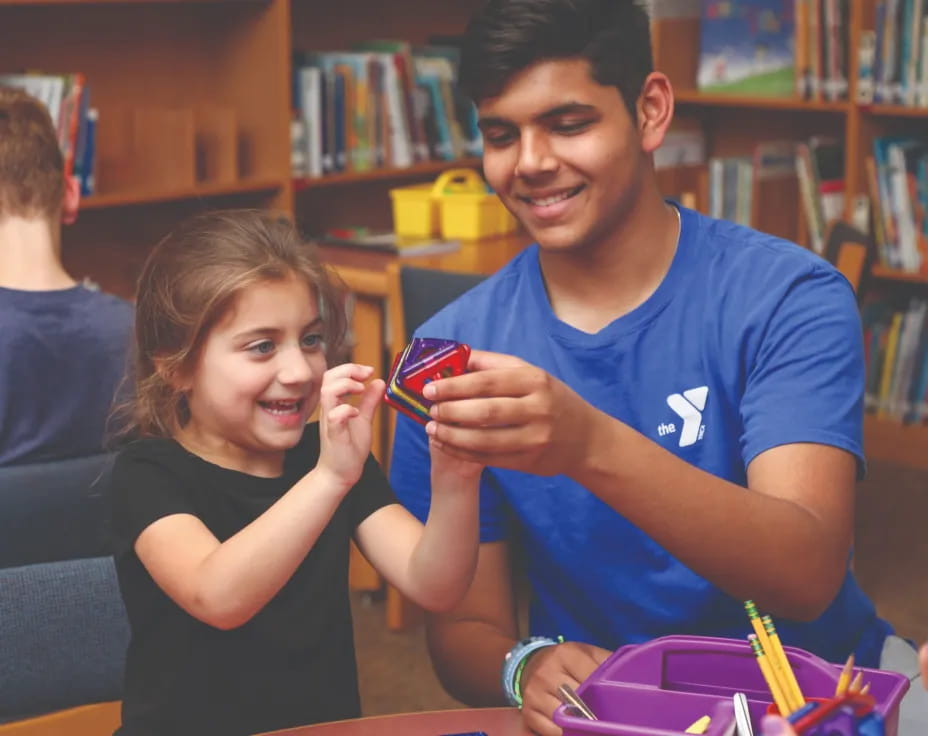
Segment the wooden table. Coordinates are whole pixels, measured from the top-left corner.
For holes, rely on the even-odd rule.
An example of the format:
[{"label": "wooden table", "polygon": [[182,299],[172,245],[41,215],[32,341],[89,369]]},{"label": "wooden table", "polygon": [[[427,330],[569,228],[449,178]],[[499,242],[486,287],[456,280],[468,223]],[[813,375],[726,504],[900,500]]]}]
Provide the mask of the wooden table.
[{"label": "wooden table", "polygon": [[482,708],[424,712],[362,718],[274,731],[272,736],[440,736],[451,734],[483,731],[488,736],[530,736],[530,732],[522,726],[520,711],[515,708]]},{"label": "wooden table", "polygon": [[[389,368],[388,359],[406,342],[400,320],[402,313],[399,290],[399,267],[403,265],[457,272],[489,275],[495,272],[525,247],[528,242],[527,236],[520,234],[478,241],[463,242],[459,250],[441,254],[399,257],[393,254],[356,247],[328,245],[320,248],[323,259],[336,272],[355,297],[351,325],[353,341],[352,359],[356,362],[373,366],[375,375],[385,378]],[[392,417],[382,406],[374,418],[372,452],[386,470],[388,465],[392,434]],[[373,591],[383,587],[380,577],[353,546],[349,586],[354,590]],[[393,630],[401,630],[417,617],[392,587],[387,589],[387,626]]]}]

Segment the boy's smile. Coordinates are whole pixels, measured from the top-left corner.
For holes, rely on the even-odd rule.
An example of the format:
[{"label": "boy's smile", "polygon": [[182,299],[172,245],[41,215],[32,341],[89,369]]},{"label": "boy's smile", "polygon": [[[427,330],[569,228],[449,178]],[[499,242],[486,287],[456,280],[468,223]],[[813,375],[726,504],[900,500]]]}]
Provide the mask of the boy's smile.
[{"label": "boy's smile", "polygon": [[210,331],[203,343],[194,371],[184,385],[191,418],[178,434],[178,441],[216,465],[257,475],[277,475],[281,472],[284,453],[299,441],[308,417],[316,409],[322,377],[327,366],[322,343],[322,326],[314,294],[306,283],[291,277],[276,281],[262,282],[245,287]]},{"label": "boy's smile", "polygon": [[532,209],[533,216],[541,220],[556,220],[564,215],[571,205],[573,199],[585,189],[585,185],[553,190],[547,190],[527,193],[523,195],[517,195],[518,199],[529,205]]}]

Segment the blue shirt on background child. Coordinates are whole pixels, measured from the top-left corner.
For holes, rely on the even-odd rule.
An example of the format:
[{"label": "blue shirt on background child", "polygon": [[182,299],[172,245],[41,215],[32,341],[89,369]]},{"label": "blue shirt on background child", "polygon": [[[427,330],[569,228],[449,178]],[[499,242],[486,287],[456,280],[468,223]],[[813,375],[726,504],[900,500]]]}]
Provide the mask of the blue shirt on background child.
[{"label": "blue shirt on background child", "polygon": [[108,417],[116,394],[126,372],[134,319],[132,306],[120,298],[77,285],[66,289],[39,291],[0,288],[0,466],[51,460],[91,454],[102,451]]}]

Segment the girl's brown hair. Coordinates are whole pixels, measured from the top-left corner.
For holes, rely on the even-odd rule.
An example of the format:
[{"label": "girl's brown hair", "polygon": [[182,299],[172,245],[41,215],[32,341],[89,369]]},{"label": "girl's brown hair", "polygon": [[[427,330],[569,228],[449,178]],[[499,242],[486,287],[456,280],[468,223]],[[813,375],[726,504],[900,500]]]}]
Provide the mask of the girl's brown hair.
[{"label": "girl's brown hair", "polygon": [[129,435],[169,437],[190,418],[183,394],[172,385],[171,377],[185,375],[195,366],[201,346],[208,332],[239,293],[254,283],[282,280],[294,276],[305,281],[316,295],[322,322],[326,357],[330,365],[341,353],[346,331],[343,291],[336,286],[313,245],[304,241],[288,218],[262,210],[231,210],[212,212],[190,218],[156,245],[148,258],[139,279],[137,293],[135,349],[135,397],[127,408],[129,426],[124,429]]}]

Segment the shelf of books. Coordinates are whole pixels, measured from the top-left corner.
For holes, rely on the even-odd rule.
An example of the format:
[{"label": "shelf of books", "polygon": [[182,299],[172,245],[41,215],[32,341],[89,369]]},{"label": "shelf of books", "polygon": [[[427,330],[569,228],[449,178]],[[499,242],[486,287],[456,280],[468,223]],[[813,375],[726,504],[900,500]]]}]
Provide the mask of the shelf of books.
[{"label": "shelf of books", "polygon": [[675,89],[677,129],[657,163],[705,170],[695,188],[698,206],[706,212],[788,237],[830,258],[827,237],[831,224],[842,219],[861,232],[872,251],[861,307],[868,367],[866,436],[868,456],[928,469],[928,414],[921,408],[928,399],[928,130],[928,0],[704,0],[693,3],[654,3],[653,32],[656,66],[667,73]]},{"label": "shelf of books", "polygon": [[0,83],[24,89],[45,103],[56,127],[67,174],[79,179],[83,205],[77,223],[63,230],[63,256],[70,271],[122,296],[131,296],[146,251],[184,217],[211,206],[241,205],[292,210],[292,189],[289,165],[289,52],[290,8],[288,0],[213,0],[176,2],[120,0],[93,2],[0,0],[0,25],[4,29],[0,52]]}]

